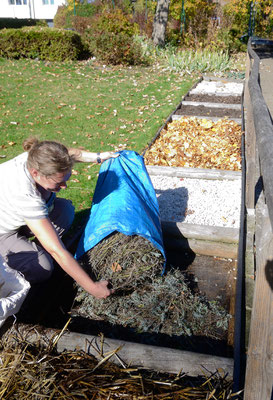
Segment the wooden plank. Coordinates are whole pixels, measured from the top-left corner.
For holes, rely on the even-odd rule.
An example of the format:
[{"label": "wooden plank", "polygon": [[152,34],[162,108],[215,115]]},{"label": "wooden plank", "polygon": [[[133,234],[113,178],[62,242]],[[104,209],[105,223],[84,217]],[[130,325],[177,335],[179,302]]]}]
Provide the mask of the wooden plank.
[{"label": "wooden plank", "polygon": [[250,67],[250,58],[248,54],[246,62],[246,78],[244,90],[244,97],[243,101],[244,107],[245,133],[245,151],[246,173],[246,186],[245,201],[247,209],[254,209],[255,195],[256,173],[256,139],[252,108],[248,84],[249,83]]},{"label": "wooden plank", "polygon": [[[190,91],[189,94],[202,94],[216,96],[221,97],[238,96],[238,97],[242,95],[241,94],[229,92],[218,92],[214,93],[210,92],[205,92],[199,93],[196,91]],[[239,82],[242,83],[244,82]]]},{"label": "wooden plank", "polygon": [[[176,374],[182,371],[189,376],[197,376],[201,374],[204,369],[211,372],[215,372],[220,369],[232,376],[233,370],[233,359],[229,358],[178,350],[167,348],[141,344],[124,341],[105,338],[102,348],[105,355],[120,348],[117,357],[113,356],[110,361],[119,364],[119,358],[126,364],[135,367],[139,367],[156,371]],[[99,350],[101,347],[101,338],[96,336],[82,334],[71,332],[67,332],[62,335],[57,342],[56,346],[59,353],[65,350],[82,350],[95,356],[96,358],[101,359],[99,354],[90,343],[97,344]],[[27,338],[34,343],[38,338],[34,336]],[[54,332],[52,330],[49,335],[52,337]]]},{"label": "wooden plank", "polygon": [[[208,81],[215,81],[225,83],[233,82],[234,83],[244,83],[244,80],[239,78],[225,77],[226,78],[221,77],[217,77],[213,75],[207,74],[203,74],[203,80]],[[230,95],[235,95],[231,93]]]},{"label": "wooden plank", "polygon": [[237,244],[233,243],[227,243],[215,242],[206,240],[202,240],[182,238],[168,237],[163,237],[164,242],[164,246],[169,250],[190,250],[197,254],[212,256],[221,257],[226,258],[237,259],[238,248]]},{"label": "wooden plank", "polygon": [[261,91],[259,71],[260,58],[258,56],[248,43],[248,51],[254,60],[248,85],[252,106],[253,117],[256,135],[257,144],[264,188],[265,195],[268,207],[268,210],[272,225],[273,226],[273,178],[272,174],[273,168],[273,127],[271,117],[267,106],[265,102]]},{"label": "wooden plank", "polygon": [[218,103],[209,102],[193,101],[182,101],[182,103],[180,104],[187,106],[185,105],[194,106],[203,106],[209,108],[221,108],[237,110],[241,110],[241,105],[239,104]]},{"label": "wooden plank", "polygon": [[273,236],[267,207],[263,200],[259,200],[256,216],[256,263],[257,269],[250,329],[249,344],[247,356],[247,361],[244,396],[244,400],[267,400],[271,398],[272,387],[273,383],[273,297],[272,293],[273,283],[272,279],[273,273]]},{"label": "wooden plank", "polygon": [[154,166],[148,165],[146,167],[149,175],[159,175],[173,177],[179,177],[197,179],[220,180],[241,180],[241,172],[239,171],[220,170],[214,169],[193,168],[183,167]]},{"label": "wooden plank", "polygon": [[[173,120],[171,121],[178,120],[184,117],[191,118],[203,119],[210,120],[214,122],[216,122],[219,120],[223,119],[223,117],[219,117],[205,116],[200,116],[196,115],[192,116],[192,115],[173,114],[171,119]],[[228,120],[231,120],[241,125],[241,118],[233,118],[229,117]]]},{"label": "wooden plank", "polygon": [[224,227],[203,225],[185,223],[179,222],[165,221],[161,221],[161,225],[163,233],[163,235],[167,235],[172,237],[197,239],[198,240],[206,240],[215,242],[232,243],[239,243],[239,228]]}]

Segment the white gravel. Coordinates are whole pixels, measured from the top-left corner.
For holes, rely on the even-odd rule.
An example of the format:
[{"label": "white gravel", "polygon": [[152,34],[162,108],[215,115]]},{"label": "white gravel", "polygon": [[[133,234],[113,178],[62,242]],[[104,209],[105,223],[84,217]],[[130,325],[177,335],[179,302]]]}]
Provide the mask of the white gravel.
[{"label": "white gravel", "polygon": [[167,221],[180,222],[203,225],[239,228],[240,222],[241,192],[241,180],[212,180],[170,177],[155,175],[151,175],[150,177],[156,192],[159,206],[161,220]]},{"label": "white gravel", "polygon": [[243,83],[229,82],[214,81],[210,81],[202,80],[195,88],[190,91],[190,94],[224,94],[241,95],[243,90]]}]

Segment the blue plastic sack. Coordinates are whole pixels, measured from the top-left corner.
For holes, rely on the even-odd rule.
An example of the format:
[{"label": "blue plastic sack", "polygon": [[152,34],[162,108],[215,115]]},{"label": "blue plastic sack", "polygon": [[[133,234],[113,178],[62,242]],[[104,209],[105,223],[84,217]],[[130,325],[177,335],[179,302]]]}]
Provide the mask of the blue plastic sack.
[{"label": "blue plastic sack", "polygon": [[159,215],[159,209],[156,194],[145,166],[143,157],[133,151],[126,150],[121,152],[119,157],[110,159],[104,162],[101,166],[92,204],[90,215],[84,231],[81,237],[76,251],[75,258],[79,259],[83,254],[92,248],[107,236],[115,231],[121,232],[126,235],[139,235],[150,241],[162,254],[166,260],[163,244],[162,232]]}]

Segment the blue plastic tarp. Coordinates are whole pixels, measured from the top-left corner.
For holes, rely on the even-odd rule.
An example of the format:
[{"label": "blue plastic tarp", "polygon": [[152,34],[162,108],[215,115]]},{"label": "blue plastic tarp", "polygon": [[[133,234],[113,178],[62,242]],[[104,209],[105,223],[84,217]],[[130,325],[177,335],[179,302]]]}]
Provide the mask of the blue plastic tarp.
[{"label": "blue plastic tarp", "polygon": [[120,152],[120,156],[116,158],[112,158],[104,162],[101,166],[92,204],[90,215],[78,245],[75,256],[78,260],[85,253],[113,232],[117,231],[127,235],[139,235],[149,240],[162,254],[166,260],[163,244],[162,231],[160,221],[158,203],[154,189],[146,168],[143,157],[133,151],[124,150]]}]

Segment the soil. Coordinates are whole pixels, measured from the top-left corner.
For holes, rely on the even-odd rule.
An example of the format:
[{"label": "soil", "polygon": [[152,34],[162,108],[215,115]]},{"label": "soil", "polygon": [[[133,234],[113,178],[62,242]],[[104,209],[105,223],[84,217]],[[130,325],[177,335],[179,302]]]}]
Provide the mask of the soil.
[{"label": "soil", "polygon": [[241,104],[241,96],[218,96],[202,94],[189,94],[191,95],[187,95],[184,99],[186,101],[205,102],[217,103],[232,104]]},{"label": "soil", "polygon": [[[182,105],[175,113],[176,115],[195,116],[214,117],[225,118],[223,117],[232,118],[241,118],[241,110],[237,110],[222,108],[207,107],[203,105],[195,105],[197,106],[189,105]],[[202,94],[188,94],[184,99],[185,101],[202,102],[206,102],[220,104],[241,104],[241,96],[221,96]]]},{"label": "soil", "polygon": [[241,118],[241,110],[237,110],[222,108],[211,108],[203,106],[198,105],[198,106],[183,105],[174,113],[177,115],[197,116],[212,117],[218,117],[222,118],[227,117],[232,119],[233,118]]}]

